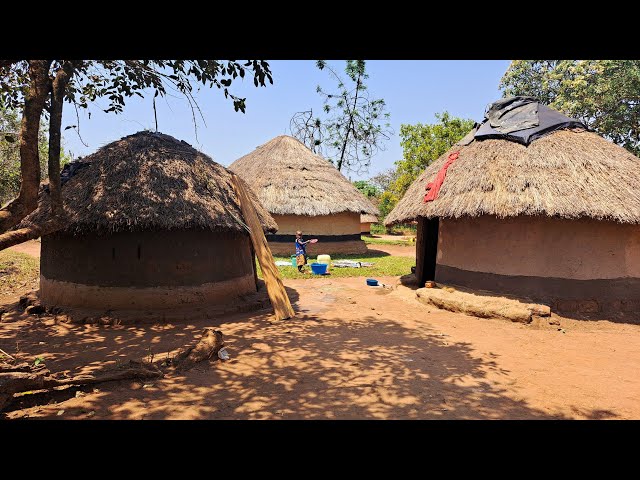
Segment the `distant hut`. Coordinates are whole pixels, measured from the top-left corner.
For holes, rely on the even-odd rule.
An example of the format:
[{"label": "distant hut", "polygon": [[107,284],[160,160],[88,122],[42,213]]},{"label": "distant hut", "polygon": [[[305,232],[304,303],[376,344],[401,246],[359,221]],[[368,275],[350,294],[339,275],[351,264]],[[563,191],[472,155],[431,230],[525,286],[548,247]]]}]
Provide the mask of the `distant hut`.
[{"label": "distant hut", "polygon": [[[485,121],[426,169],[412,185],[385,221],[386,226],[418,219],[416,274],[421,285],[427,280],[545,300],[561,311],[601,312],[615,310],[640,310],[640,160],[623,148],[587,130],[582,124],[528,98],[516,97],[497,102],[489,108]],[[450,163],[438,193],[436,183],[428,191],[438,195],[431,201],[424,201],[428,182],[434,182],[446,163]]]},{"label": "distant hut", "polygon": [[[236,195],[233,190],[229,171],[183,141],[161,133],[141,132],[106,145],[90,156],[67,165],[62,172],[62,196],[69,223],[65,229],[43,237],[41,248],[40,295],[45,304],[110,309],[161,309],[187,305],[224,303],[256,290],[255,264],[251,245]],[[251,193],[264,230],[275,231],[278,226]],[[48,195],[42,194],[41,206],[27,221],[41,219],[49,209]]]},{"label": "distant hut", "polygon": [[264,208],[269,211],[278,225],[278,233],[266,236],[273,254],[294,254],[295,231],[301,230],[306,238],[318,238],[320,243],[308,245],[308,254],[363,253],[368,249],[361,239],[360,214],[376,214],[376,208],[330,162],[316,154],[295,138],[288,136],[278,136],[228,166],[250,185]]},{"label": "distant hut", "polygon": [[371,224],[378,222],[378,217],[375,215],[368,214],[364,214],[360,216],[361,234],[370,235]]}]

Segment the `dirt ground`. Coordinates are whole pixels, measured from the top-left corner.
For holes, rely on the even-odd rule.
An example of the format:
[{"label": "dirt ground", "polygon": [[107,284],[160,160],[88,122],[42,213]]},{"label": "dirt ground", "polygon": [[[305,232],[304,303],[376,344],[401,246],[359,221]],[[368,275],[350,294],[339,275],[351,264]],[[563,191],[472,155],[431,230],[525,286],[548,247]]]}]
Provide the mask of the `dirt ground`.
[{"label": "dirt ground", "polygon": [[[231,360],[202,363],[186,373],[170,373],[160,380],[109,382],[93,388],[70,389],[47,396],[30,395],[9,406],[6,418],[123,419],[640,419],[640,326],[606,321],[560,320],[560,325],[551,325],[546,320],[527,325],[498,320],[476,318],[427,307],[415,300],[415,291],[402,286],[393,290],[366,286],[364,278],[284,280],[298,315],[293,319],[276,323],[268,309],[219,319],[170,324],[110,326],[56,324],[52,318],[5,313],[0,324],[0,348],[26,362],[42,356],[51,372],[85,373],[130,359],[163,358],[168,352],[191,342],[203,327],[214,326],[223,332]],[[397,277],[379,278],[385,284],[397,284]],[[18,298],[1,298],[0,308],[5,305]]]},{"label": "dirt ground", "polygon": [[40,250],[41,242],[37,240],[30,240],[24,243],[10,247],[8,249],[18,252],[23,253],[34,256],[40,258]]},{"label": "dirt ground", "polygon": [[395,256],[411,257],[415,258],[415,246],[392,245],[382,244],[369,244],[368,247],[369,250],[376,250],[388,253],[389,254]]}]

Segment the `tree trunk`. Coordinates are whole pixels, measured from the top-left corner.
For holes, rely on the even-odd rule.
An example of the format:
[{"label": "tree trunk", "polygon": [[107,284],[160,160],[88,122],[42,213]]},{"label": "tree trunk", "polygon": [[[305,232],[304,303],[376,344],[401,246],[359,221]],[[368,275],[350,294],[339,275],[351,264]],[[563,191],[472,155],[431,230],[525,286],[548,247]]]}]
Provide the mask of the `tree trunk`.
[{"label": "tree trunk", "polygon": [[340,159],[338,160],[337,169],[341,171],[344,159],[345,152],[348,141],[349,134],[353,123],[354,114],[357,103],[359,93],[359,89],[361,84],[361,77],[359,74],[356,86],[356,92],[354,100],[353,109],[350,115],[349,124],[348,122],[347,130],[343,144]]},{"label": "tree trunk", "polygon": [[61,133],[61,128],[64,96],[67,85],[70,79],[73,68],[73,64],[69,62],[65,62],[62,67],[57,72],[52,84],[49,130],[48,175],[49,179],[49,186],[51,205],[51,215],[54,217],[62,217],[63,213],[61,194],[60,169]]},{"label": "tree trunk", "polygon": [[37,201],[40,178],[40,168],[38,148],[38,136],[41,116],[50,88],[50,80],[48,74],[51,60],[29,60],[30,85],[25,95],[25,103],[21,125],[20,140],[21,174],[21,186],[19,196],[0,211],[0,232],[5,232],[17,224],[30,213],[37,208]]}]

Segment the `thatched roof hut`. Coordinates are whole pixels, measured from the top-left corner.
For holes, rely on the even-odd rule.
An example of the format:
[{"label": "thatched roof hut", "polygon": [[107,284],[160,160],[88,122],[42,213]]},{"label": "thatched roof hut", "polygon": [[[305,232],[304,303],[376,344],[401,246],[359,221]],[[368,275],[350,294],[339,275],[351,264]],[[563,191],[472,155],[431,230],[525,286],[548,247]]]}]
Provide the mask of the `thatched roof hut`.
[{"label": "thatched roof hut", "polygon": [[[623,148],[584,128],[567,127],[571,120],[552,110],[554,116],[564,118],[564,125],[552,125],[526,145],[496,133],[486,138],[477,135],[489,119],[424,170],[385,220],[386,226],[418,219],[417,262],[416,268],[421,281],[432,280],[537,297],[567,308],[589,308],[602,310],[620,300],[640,300],[640,185],[640,160]],[[433,181],[455,151],[458,155],[446,170],[446,175],[435,200],[425,201],[426,185]],[[581,302],[598,298],[596,306],[580,307]],[[541,112],[551,110],[542,105],[537,105]]]},{"label": "thatched roof hut", "polygon": [[[252,249],[239,204],[231,184],[231,172],[185,142],[160,133],[138,132],[102,147],[96,153],[65,166],[62,173],[64,210],[69,220],[67,228],[42,238],[41,275],[41,297],[49,304],[93,306],[104,308],[164,308],[196,302],[215,303],[256,290]],[[265,233],[277,230],[276,224],[250,191]],[[40,220],[49,209],[47,193],[42,192],[39,209],[24,221]]]},{"label": "thatched roof hut", "polygon": [[[458,218],[491,215],[501,218],[525,215],[540,215],[570,219],[589,218],[626,223],[640,223],[640,182],[638,158],[626,150],[592,132],[576,130],[558,130],[536,140],[527,146],[503,139],[490,139],[473,142],[466,146],[455,146],[426,168],[386,218],[385,225],[402,223],[422,217]],[[446,177],[437,199],[432,202],[424,202],[425,185],[432,181],[452,151],[460,151],[459,158],[447,169]]]},{"label": "thatched roof hut", "polygon": [[309,253],[321,253],[360,253],[367,250],[360,237],[360,213],[376,214],[377,210],[329,161],[314,153],[297,139],[283,135],[273,139],[232,163],[229,168],[243,178],[253,189],[262,205],[271,213],[279,227],[277,235],[268,235],[270,246],[274,253],[294,253],[292,247],[296,230],[302,230],[305,236],[314,237],[320,240],[318,244],[310,246]]},{"label": "thatched roof hut", "polygon": [[367,214],[362,214],[360,217],[361,229],[361,233],[364,234],[370,234],[371,224],[373,223],[377,223],[379,218],[375,215]]}]

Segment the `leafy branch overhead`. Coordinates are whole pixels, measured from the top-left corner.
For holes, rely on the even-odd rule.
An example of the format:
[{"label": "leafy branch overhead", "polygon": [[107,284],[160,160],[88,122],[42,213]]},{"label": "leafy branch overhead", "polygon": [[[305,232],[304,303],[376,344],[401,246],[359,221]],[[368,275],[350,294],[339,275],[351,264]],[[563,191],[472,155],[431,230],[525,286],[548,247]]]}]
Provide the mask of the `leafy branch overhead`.
[{"label": "leafy branch overhead", "polygon": [[317,67],[321,70],[326,70],[336,83],[336,91],[330,91],[318,86],[316,90],[323,99],[322,116],[315,116],[311,110],[296,113],[292,118],[290,124],[291,133],[313,151],[332,161],[338,170],[345,170],[360,173],[367,171],[374,156],[385,147],[384,142],[390,139],[392,132],[389,121],[390,114],[386,111],[386,105],[384,99],[373,99],[364,81],[370,77],[366,72],[366,63],[362,60],[347,60],[345,70],[348,79],[344,79],[324,61],[318,60]]},{"label": "leafy branch overhead", "polygon": [[514,95],[525,95],[532,96],[553,108],[582,121],[592,129],[635,154],[640,156],[640,60],[519,60],[512,62],[501,81],[500,86],[505,96]]},{"label": "leafy branch overhead", "polygon": [[[104,112],[121,113],[128,99],[134,96],[144,97],[150,90],[157,97],[179,93],[186,98],[190,106],[195,127],[196,111],[202,114],[194,97],[194,90],[200,84],[221,90],[225,97],[232,100],[235,111],[246,112],[246,99],[232,94],[229,88],[235,79],[252,75],[254,86],[263,86],[274,81],[267,61],[255,60],[240,61],[198,60],[0,60],[0,111],[16,111],[22,114],[20,133],[20,188],[18,196],[0,210],[0,250],[14,244],[52,232],[63,227],[65,222],[60,187],[60,153],[63,105],[68,102],[76,108],[87,108],[100,97],[109,100]],[[11,230],[37,207],[41,174],[38,144],[42,116],[48,118],[48,168],[51,215],[46,224]],[[4,136],[7,142],[15,141],[15,135],[9,134]],[[64,129],[79,127],[73,124]]]}]

